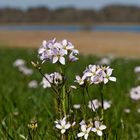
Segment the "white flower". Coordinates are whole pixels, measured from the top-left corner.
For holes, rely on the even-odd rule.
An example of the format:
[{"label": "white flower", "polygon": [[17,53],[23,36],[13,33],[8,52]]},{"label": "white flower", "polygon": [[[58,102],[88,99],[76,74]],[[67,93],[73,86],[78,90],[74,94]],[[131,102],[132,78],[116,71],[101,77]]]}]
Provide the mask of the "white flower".
[{"label": "white flower", "polygon": [[66,122],[66,117],[65,117],[61,120],[59,120],[55,121],[56,125],[55,126],[56,128],[61,130],[61,134],[64,134],[68,128],[69,129],[71,126],[72,125],[68,122]]},{"label": "white flower", "polygon": [[[97,108],[101,107],[101,103],[98,99],[94,99],[94,100],[88,102],[88,107],[94,111],[96,110],[94,109],[99,109]],[[106,110],[111,107],[111,101],[104,100],[103,105],[104,106],[104,110]]]},{"label": "white flower", "polygon": [[111,61],[111,59],[106,57],[105,57],[101,59],[98,63],[101,65],[110,65]]},{"label": "white flower", "polygon": [[84,77],[81,78],[78,74],[76,77],[75,83],[76,81],[79,85],[83,85],[84,83]]},{"label": "white flower", "polygon": [[109,68],[110,67],[105,67],[97,65],[98,66],[94,65],[88,65],[90,66],[86,67],[85,71],[83,73],[83,79],[89,83],[90,84],[98,84],[102,82],[104,82],[105,85],[109,80],[112,81],[116,81],[116,77],[112,77],[112,75],[111,77],[113,69]]},{"label": "white flower", "polygon": [[104,79],[103,77],[104,84],[108,83],[109,80],[115,82],[116,82],[116,77],[113,77],[111,76],[112,74],[113,69],[112,69],[108,67],[103,71],[103,75]]},{"label": "white flower", "polygon": [[95,123],[95,127],[90,130],[96,133],[97,133],[98,136],[102,136],[103,135],[102,130],[106,129],[106,126],[101,124],[99,121],[95,121],[94,125]]},{"label": "white flower", "polygon": [[[45,74],[45,77],[43,77],[41,84],[43,85],[43,88],[48,88],[51,87],[51,84],[50,83],[52,83],[52,79],[50,78],[50,75],[47,74]],[[45,77],[47,77],[45,78]],[[48,78],[46,79],[46,78]]]},{"label": "white flower", "polygon": [[136,87],[131,89],[130,94],[130,98],[134,100],[140,100],[140,86],[138,86]]},{"label": "white flower", "polygon": [[134,68],[134,72],[136,73],[140,73],[140,66],[138,66]]},{"label": "white flower", "polygon": [[19,66],[18,68],[20,72],[21,72],[25,75],[32,75],[33,74],[33,70],[28,68],[25,66]]},{"label": "white flower", "polygon": [[51,74],[50,75],[50,76],[53,80],[53,84],[57,85],[61,83],[62,81],[62,75],[60,73],[56,72],[55,72]]},{"label": "white flower", "polygon": [[72,43],[69,42],[65,39],[61,41],[62,47],[67,50],[70,50],[74,49],[74,45],[73,47]]},{"label": "white flower", "polygon": [[74,104],[73,107],[75,109],[80,109],[81,105],[79,104]]},{"label": "white flower", "polygon": [[78,124],[82,125],[86,125],[85,120],[83,120]]},{"label": "white flower", "polygon": [[49,40],[48,42],[45,40],[43,41],[41,46],[38,51],[39,56],[42,61],[43,59],[43,62],[42,63],[47,60],[51,60],[52,58],[53,50],[52,52],[53,45],[56,41],[54,38],[53,40]]},{"label": "white flower", "polygon": [[103,102],[104,110],[106,110],[111,107],[111,101],[104,100]]},{"label": "white flower", "polygon": [[94,111],[100,107],[101,105],[101,103],[97,100],[99,99],[95,99],[93,100],[88,102],[88,107]]},{"label": "white flower", "polygon": [[85,140],[89,139],[88,138],[89,132],[91,131],[91,127],[87,127],[87,125],[81,125],[81,131],[83,132],[78,133],[77,136],[80,137],[84,137]]},{"label": "white flower", "polygon": [[66,60],[72,61],[72,62],[77,60],[78,58],[75,56],[79,54],[78,50],[75,50],[74,47],[71,42],[70,42],[65,39],[59,42],[56,41],[56,39],[52,39],[54,40],[50,40],[47,42],[48,41],[43,41],[41,46],[38,51],[39,57],[42,61],[42,63],[46,61],[47,60],[48,60],[52,63],[54,63],[58,62],[63,65],[65,65],[66,61],[65,63]]},{"label": "white flower", "polygon": [[128,108],[127,108],[125,109],[124,110],[125,113],[130,113],[132,111]]},{"label": "white flower", "polygon": [[64,55],[68,54],[67,53],[67,51],[63,49],[55,49],[53,50],[52,63],[56,63],[58,60],[61,64],[65,65],[65,59]]},{"label": "white flower", "polygon": [[61,84],[62,80],[62,77],[60,73],[56,72],[50,74],[49,75],[47,74],[45,74],[45,78],[44,76],[41,83],[43,86],[43,88],[47,88],[51,87],[51,84],[53,84],[57,86],[60,84]]},{"label": "white flower", "polygon": [[36,80],[33,80],[29,82],[28,85],[29,88],[37,88],[38,86],[38,84]]},{"label": "white flower", "polygon": [[25,65],[25,61],[22,59],[19,59],[15,60],[15,62],[13,64],[14,67],[24,66]]}]

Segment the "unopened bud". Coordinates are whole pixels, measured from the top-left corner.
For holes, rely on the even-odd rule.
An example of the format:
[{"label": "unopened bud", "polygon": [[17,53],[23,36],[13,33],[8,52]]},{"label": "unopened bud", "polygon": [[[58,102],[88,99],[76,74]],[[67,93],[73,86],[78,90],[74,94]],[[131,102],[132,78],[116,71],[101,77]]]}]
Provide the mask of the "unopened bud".
[{"label": "unopened bud", "polygon": [[31,62],[31,63],[36,69],[41,70],[41,67],[38,61],[36,63],[32,61]]}]

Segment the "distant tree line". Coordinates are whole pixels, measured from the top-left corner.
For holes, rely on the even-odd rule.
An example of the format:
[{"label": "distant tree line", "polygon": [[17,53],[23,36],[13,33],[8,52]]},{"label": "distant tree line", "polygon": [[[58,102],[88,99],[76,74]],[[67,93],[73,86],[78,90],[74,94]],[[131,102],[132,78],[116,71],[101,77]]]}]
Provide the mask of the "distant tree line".
[{"label": "distant tree line", "polygon": [[11,8],[1,8],[0,11],[0,23],[53,23],[86,23],[105,22],[140,22],[140,7],[132,6],[131,6],[111,5],[106,7],[105,7],[100,10],[90,9],[78,9],[71,7],[65,8],[61,8],[53,10],[45,7],[42,7],[30,8],[26,10],[17,9]]}]

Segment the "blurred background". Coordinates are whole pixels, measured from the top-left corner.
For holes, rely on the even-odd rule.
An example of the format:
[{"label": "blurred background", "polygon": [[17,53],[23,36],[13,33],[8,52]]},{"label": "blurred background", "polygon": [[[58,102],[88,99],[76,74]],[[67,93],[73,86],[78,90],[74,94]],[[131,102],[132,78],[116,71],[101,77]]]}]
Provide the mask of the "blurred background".
[{"label": "blurred background", "polygon": [[55,37],[59,40],[64,38],[69,40],[79,49],[81,53],[85,54],[108,55],[131,57],[140,57],[140,0],[77,0],[38,0],[26,0],[22,1],[14,0],[0,0],[0,47],[24,48],[25,47],[29,48],[33,47],[38,48],[43,40],[47,40],[51,39]]}]

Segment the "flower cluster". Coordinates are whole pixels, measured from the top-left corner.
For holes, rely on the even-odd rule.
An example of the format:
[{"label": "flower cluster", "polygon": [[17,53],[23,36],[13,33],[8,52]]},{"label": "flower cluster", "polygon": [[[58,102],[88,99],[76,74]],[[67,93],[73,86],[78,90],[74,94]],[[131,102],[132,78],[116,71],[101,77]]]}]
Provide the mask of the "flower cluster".
[{"label": "flower cluster", "polygon": [[87,140],[90,132],[94,132],[97,133],[98,136],[102,136],[103,134],[103,132],[102,131],[107,128],[106,127],[106,126],[101,123],[102,122],[96,121],[94,122],[94,126],[92,122],[89,122],[91,123],[87,125],[85,122],[86,121],[83,121],[80,123],[81,127],[81,132],[76,135],[79,137],[84,137],[85,140]]},{"label": "flower cluster", "polygon": [[66,117],[62,118],[64,119],[56,120],[55,123],[56,125],[55,126],[56,128],[61,130],[61,134],[64,134],[68,128],[69,129],[71,126],[72,125],[68,122],[66,122]]},{"label": "flower cluster", "polygon": [[[101,107],[101,103],[98,99],[94,99],[94,100],[88,102],[88,107],[94,111],[100,107]],[[111,107],[111,101],[104,100],[103,103],[104,110],[106,110]]]},{"label": "flower cluster", "polygon": [[98,84],[103,82],[104,84],[108,83],[109,80],[112,81],[116,82],[114,81],[116,81],[116,77],[112,77],[111,75],[112,75],[113,68],[112,70],[109,66],[107,67],[105,67],[97,65],[98,66],[94,65],[89,65],[83,73],[83,76],[81,77],[77,75],[76,78],[75,83],[76,81],[79,85],[83,85],[85,83],[94,84]]},{"label": "flower cluster", "polygon": [[47,88],[51,87],[51,83],[52,84],[57,86],[61,84],[63,80],[63,78],[61,74],[57,72],[56,72],[49,74],[50,75],[46,74],[45,73],[45,78],[44,76],[41,83],[43,86],[43,88]]},{"label": "flower cluster", "polygon": [[66,63],[66,60],[70,62],[72,62],[78,60],[77,55],[79,54],[78,50],[74,49],[74,47],[72,43],[66,40],[65,39],[59,42],[56,41],[56,39],[52,39],[54,40],[50,40],[47,42],[48,41],[43,41],[42,45],[41,46],[38,51],[39,55],[40,58],[43,62],[48,60],[52,63],[54,63],[58,62],[63,65],[67,64]]},{"label": "flower cluster", "polygon": [[35,80],[33,80],[29,82],[28,85],[29,88],[37,88],[38,86],[38,82]]},{"label": "flower cluster", "polygon": [[136,74],[140,73],[140,66],[136,66],[134,69],[134,71]]},{"label": "flower cluster", "polygon": [[22,59],[18,59],[14,61],[16,62],[13,63],[13,66],[18,68],[19,71],[25,75],[32,75],[33,74],[33,70],[27,67],[25,61]]},{"label": "flower cluster", "polygon": [[[83,72],[83,76],[76,75],[76,79],[75,82],[78,83],[78,86],[70,85],[70,87],[67,81],[68,78],[65,71],[66,66],[71,62],[77,61],[78,60],[77,55],[79,54],[78,50],[75,49],[72,43],[64,39],[64,40],[58,42],[58,41],[55,39],[47,41],[43,41],[41,46],[38,51],[38,55],[43,64],[46,60],[53,64],[58,64],[57,71],[50,74],[44,74],[41,70],[41,66],[38,61],[37,63],[32,62],[33,66],[40,72],[43,77],[41,84],[42,84],[44,88],[52,88],[52,91],[55,93],[56,97],[54,95],[54,106],[56,113],[56,117],[61,118],[55,121],[55,128],[60,131],[61,135],[61,139],[70,139],[75,137],[79,138],[83,138],[87,140],[90,133],[92,133],[91,136],[92,138],[92,135],[97,135],[101,137],[102,139],[103,135],[102,131],[107,128],[104,124],[104,110],[105,110],[111,107],[111,102],[109,101],[104,100],[102,92],[103,92],[103,86],[100,87],[102,87],[101,96],[101,102],[97,99],[93,100],[92,99],[89,95],[89,90],[88,89],[90,85],[95,84],[99,84],[101,83],[106,84],[110,81],[116,81],[116,77],[112,76],[113,69],[108,66],[93,65],[89,65]],[[74,90],[78,89],[82,88],[83,90],[83,99],[84,103],[80,105],[81,104],[75,104],[72,106],[73,101],[72,103],[73,95],[71,94]],[[95,111],[95,116],[94,121],[87,116],[88,115],[86,103],[86,98],[87,94],[89,96],[89,100],[88,107],[94,111]],[[82,122],[78,123],[81,118],[77,117],[77,116],[80,111],[81,115],[84,119]],[[104,63],[108,64],[112,61],[105,59],[100,63]],[[30,87],[34,87],[34,83],[30,83]],[[101,107],[101,111],[96,111],[99,107]],[[74,111],[73,109],[78,109]],[[77,110],[80,109],[79,111]]]}]

